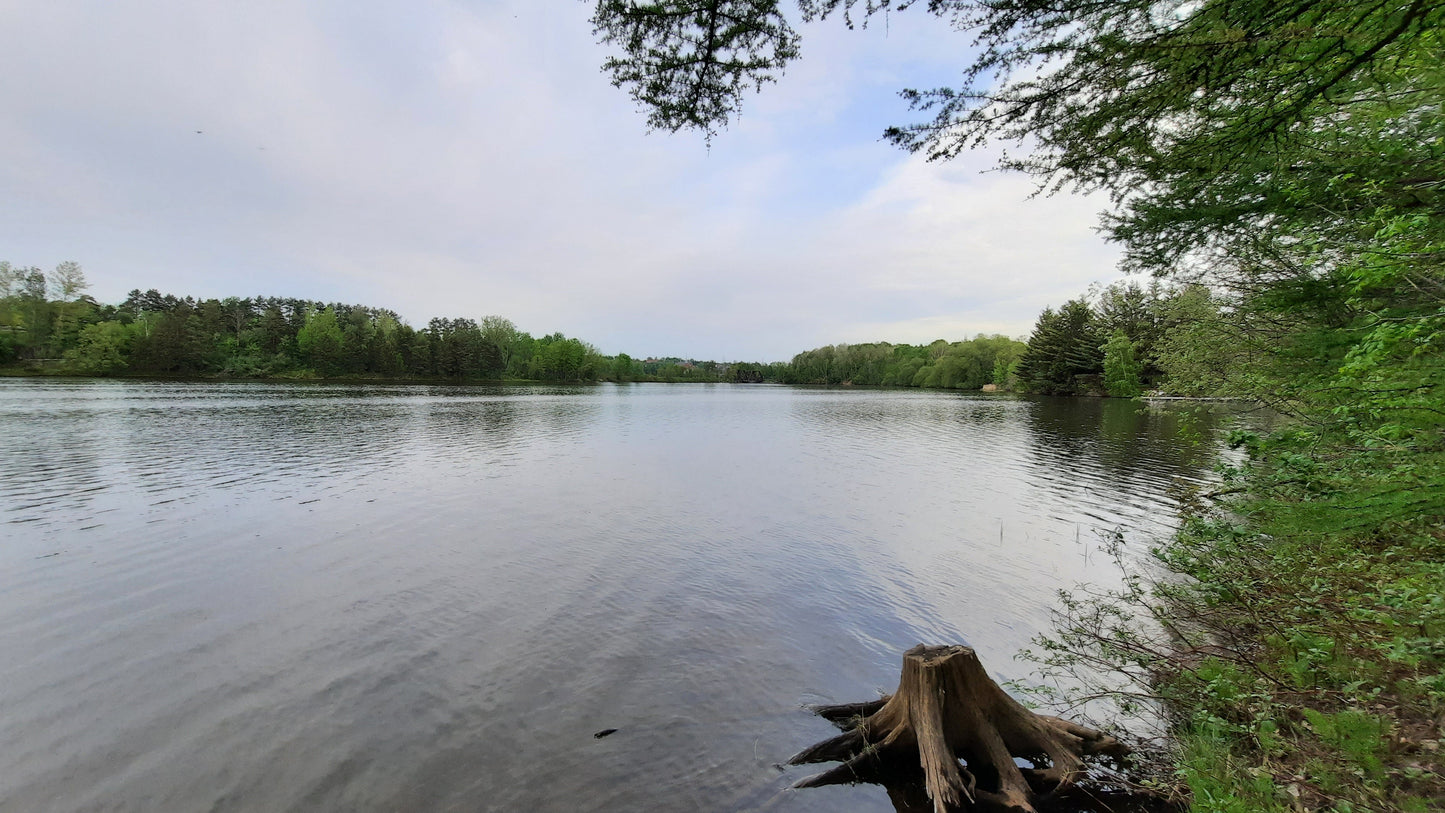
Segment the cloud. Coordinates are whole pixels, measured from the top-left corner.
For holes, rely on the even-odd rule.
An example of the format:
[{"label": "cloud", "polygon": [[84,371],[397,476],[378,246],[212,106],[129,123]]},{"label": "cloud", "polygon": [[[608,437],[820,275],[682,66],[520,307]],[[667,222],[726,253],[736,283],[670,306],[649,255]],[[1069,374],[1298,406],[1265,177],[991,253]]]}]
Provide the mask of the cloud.
[{"label": "cloud", "polygon": [[1091,231],[1099,201],[1065,197],[1030,200],[1026,178],[979,174],[989,156],[928,165],[878,142],[883,126],[908,119],[895,90],[944,83],[956,75],[959,35],[923,14],[897,15],[890,25],[848,33],[837,21],[805,30],[805,60],[748,105],[742,118],[709,147],[697,135],[648,134],[627,95],[607,85],[583,3],[541,4],[524,0],[206,4],[153,0],[123,4],[16,4],[0,9],[0,72],[23,80],[0,85],[0,149],[10,158],[0,170],[0,218],[10,226],[6,260],[48,266],[72,257],[84,263],[101,299],[118,300],[131,286],[204,296],[275,294],[391,306],[415,324],[434,316],[507,315],[528,331],[576,334],[609,352],[776,359],[824,342],[1026,331],[1037,311],[1112,273],[1114,254]]}]

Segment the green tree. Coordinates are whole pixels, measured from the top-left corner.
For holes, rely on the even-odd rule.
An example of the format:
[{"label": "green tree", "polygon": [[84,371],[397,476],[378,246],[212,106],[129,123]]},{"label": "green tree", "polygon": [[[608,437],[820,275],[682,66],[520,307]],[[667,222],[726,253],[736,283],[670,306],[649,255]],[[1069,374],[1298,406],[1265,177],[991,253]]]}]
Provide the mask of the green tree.
[{"label": "green tree", "polygon": [[447,319],[437,318],[430,321],[427,331],[431,336],[436,374],[451,378],[475,378],[481,376],[484,369],[492,369],[496,363],[495,357],[488,357],[486,345],[478,325],[471,319]]},{"label": "green tree", "polygon": [[483,318],[480,324],[481,336],[494,349],[490,352],[497,362],[488,368],[500,376],[508,370],[516,353],[519,339],[519,334],[514,324],[509,320],[501,316],[491,315]]},{"label": "green tree", "polygon": [[1098,389],[1098,375],[1103,372],[1103,355],[1095,315],[1086,300],[1070,300],[1057,311],[1046,308],[1040,316],[1017,366],[1017,375],[1022,386],[1031,391],[1051,395],[1085,394]]},{"label": "green tree", "polygon": [[264,353],[274,355],[281,354],[289,344],[294,344],[296,334],[290,329],[290,325],[279,305],[273,302],[266,307],[261,316],[257,331],[257,344]]},{"label": "green tree", "polygon": [[612,365],[613,371],[612,378],[618,382],[624,382],[632,380],[634,376],[633,365],[633,360],[627,353],[619,353],[615,358]]},{"label": "green tree", "polygon": [[366,308],[354,307],[349,310],[341,327],[342,337],[340,356],[342,369],[349,374],[363,374],[373,371],[370,366],[376,330],[371,317]]},{"label": "green tree", "polygon": [[9,261],[0,261],[0,363],[7,363],[15,358],[21,345],[24,328],[24,318],[21,313],[21,304],[19,295],[24,275],[24,270],[14,266]]},{"label": "green tree", "polygon": [[244,333],[251,325],[255,317],[254,305],[251,299],[241,299],[237,297],[228,297],[220,302],[225,315],[227,329],[232,333],[239,343]]},{"label": "green tree", "polygon": [[118,321],[106,321],[88,325],[81,330],[76,346],[65,353],[65,359],[74,370],[90,375],[108,375],[123,371],[128,366],[130,349],[133,337],[132,330]]},{"label": "green tree", "polygon": [[389,311],[382,311],[377,316],[371,342],[368,365],[372,371],[385,376],[395,376],[402,375],[405,369],[404,359],[401,350],[404,345],[406,332],[410,330],[395,314]]},{"label": "green tree", "polygon": [[1104,384],[1107,394],[1114,397],[1131,398],[1137,397],[1142,391],[1140,380],[1142,365],[1136,360],[1134,344],[1122,329],[1116,329],[1102,348]]},{"label": "green tree", "polygon": [[1001,355],[995,359],[991,383],[1000,389],[1007,389],[1009,388],[1012,365],[1006,358]]},{"label": "green tree", "polygon": [[49,306],[52,313],[52,333],[49,339],[51,356],[59,356],[75,346],[83,325],[92,323],[96,303],[83,293],[89,286],[80,264],[71,260],[58,264],[49,277],[48,284],[53,300]]},{"label": "green tree", "polygon": [[[412,331],[408,341],[400,341],[399,348],[409,375],[420,377],[438,376],[434,333],[428,329]],[[401,339],[408,338],[404,332]]]},{"label": "green tree", "polygon": [[1100,290],[1096,297],[1095,309],[1102,334],[1110,336],[1121,331],[1127,336],[1141,365],[1140,373],[1141,383],[1148,384],[1155,382],[1162,373],[1153,365],[1154,347],[1159,340],[1163,329],[1163,307],[1173,292],[1158,279],[1151,279],[1148,285],[1141,285],[1132,280],[1116,283]]},{"label": "green tree", "polygon": [[133,322],[134,343],[131,355],[131,365],[136,371],[170,375],[195,375],[206,371],[206,359],[213,345],[206,334],[201,320],[190,303],[183,302],[162,313],[146,312]]},{"label": "green tree", "polygon": [[1007,368],[1022,354],[1026,346],[1007,337],[978,335],[972,340],[950,343],[940,339],[926,346],[900,345],[877,343],[827,346],[799,353],[782,371],[782,379],[788,383],[880,385],[967,389],[978,389],[992,380],[996,364],[1001,362]]},{"label": "green tree", "polygon": [[329,308],[313,310],[306,319],[304,325],[296,335],[297,348],[303,360],[309,364],[318,372],[324,375],[333,375],[341,370],[343,358],[344,337],[333,309]]},{"label": "green tree", "polygon": [[[934,113],[932,122],[890,130],[892,140],[935,157],[951,157],[989,138],[1032,139],[1034,150],[1009,164],[1067,182],[1123,189],[1132,181],[1207,163],[1219,166],[1250,162],[1248,147],[1274,148],[1315,105],[1337,105],[1362,88],[1375,88],[1419,66],[1418,57],[1435,54],[1445,9],[1440,3],[1361,4],[1335,0],[1280,4],[1259,0],[1219,0],[1162,6],[1154,0],[1039,2],[1035,0],[932,0],[919,6],[976,39],[961,87],[904,94],[919,107]],[[800,35],[788,22],[781,0],[596,0],[593,21],[602,40],[618,49],[603,69],[645,108],[652,126],[668,130],[692,128],[713,132],[737,113],[744,91],[774,82],[786,65],[800,56]],[[797,0],[802,20],[813,21],[842,11],[847,22],[914,6],[909,0]],[[1432,88],[1416,85],[1405,93],[1415,99],[1426,99]]]},{"label": "green tree", "polygon": [[1167,301],[1160,310],[1164,328],[1155,347],[1155,363],[1164,374],[1162,385],[1168,393],[1185,396],[1246,396],[1266,383],[1264,366],[1269,360],[1250,352],[1247,328],[1224,311],[1222,302],[1204,286],[1186,286]]},{"label": "green tree", "polygon": [[53,318],[53,311],[47,299],[47,284],[45,275],[37,266],[18,270],[18,286],[17,297],[19,306],[21,345],[33,350],[44,346],[50,337]]}]

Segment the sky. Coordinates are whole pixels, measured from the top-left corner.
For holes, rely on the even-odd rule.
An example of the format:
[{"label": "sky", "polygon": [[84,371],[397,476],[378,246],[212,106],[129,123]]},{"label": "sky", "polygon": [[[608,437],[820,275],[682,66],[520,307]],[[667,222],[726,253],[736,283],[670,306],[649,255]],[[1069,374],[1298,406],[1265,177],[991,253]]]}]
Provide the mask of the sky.
[{"label": "sky", "polygon": [[825,344],[970,338],[977,333],[1027,336],[1039,311],[1116,279],[1117,250],[1094,231],[1105,200],[1074,195],[1033,196],[1034,180],[990,170],[997,154],[983,151],[932,164],[880,141],[884,127],[916,121],[896,91],[955,84],[968,56],[969,37],[916,10],[849,32],[839,19],[803,27],[803,56],[777,83],[746,99],[741,117],[709,143],[699,134],[649,132],[642,112],[598,70],[608,51],[595,40],[584,0],[250,0],[241,4],[184,0],[0,0],[0,260],[47,269],[66,259],[82,263],[97,301],[120,302],[133,287],[199,297],[287,296],[391,308],[416,327],[435,317],[505,316],[535,336],[558,331],[584,339],[606,354],[773,361]]}]

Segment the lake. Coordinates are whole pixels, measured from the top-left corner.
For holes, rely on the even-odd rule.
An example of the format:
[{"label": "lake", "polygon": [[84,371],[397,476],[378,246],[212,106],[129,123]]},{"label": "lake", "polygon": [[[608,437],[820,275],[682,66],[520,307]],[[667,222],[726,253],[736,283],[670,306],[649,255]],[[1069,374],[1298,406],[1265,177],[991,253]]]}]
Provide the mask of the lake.
[{"label": "lake", "polygon": [[591,387],[346,386],[0,379],[0,764],[0,811],[611,811],[662,810],[892,811],[884,791],[873,786],[786,790],[819,767],[778,768],[791,754],[835,732],[803,705],[868,699],[895,687],[902,650],[918,643],[969,643],[998,680],[1029,675],[1015,653],[1046,630],[1057,589],[1116,579],[1100,536],[1119,527],[1137,550],[1174,527],[1171,483],[1205,481],[1219,446],[1210,420],[1122,401],[748,385],[602,385]]}]

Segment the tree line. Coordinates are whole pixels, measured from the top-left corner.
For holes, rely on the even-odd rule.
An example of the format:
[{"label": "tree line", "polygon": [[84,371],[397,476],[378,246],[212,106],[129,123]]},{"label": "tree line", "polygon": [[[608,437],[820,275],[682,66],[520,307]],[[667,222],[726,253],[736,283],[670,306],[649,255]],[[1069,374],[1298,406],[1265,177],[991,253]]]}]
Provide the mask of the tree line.
[{"label": "tree line", "polygon": [[636,359],[625,353],[607,357],[587,342],[558,333],[534,337],[503,317],[433,319],[416,329],[390,309],[280,297],[205,299],[134,290],[119,304],[100,304],[87,294],[88,283],[79,263],[63,262],[50,273],[0,261],[0,366],[34,372],[103,376],[123,375],[232,378],[323,378],[480,381],[519,380],[566,382],[723,382],[885,386],[977,390],[985,387],[1057,395],[1106,394],[1130,397],[1149,387],[1185,394],[1223,393],[1235,358],[1221,352],[1218,337],[1207,335],[1223,316],[1218,299],[1203,287],[1119,284],[1043,312],[1027,343],[999,335],[915,345],[883,342],[829,345],[799,353],[788,363],[720,362],[671,357]]},{"label": "tree line", "polygon": [[1145,284],[1123,281],[1042,311],[1008,382],[1023,391],[1054,395],[1104,395],[1133,398],[1147,391],[1184,396],[1224,396],[1249,394],[1233,383],[1256,362],[1251,346],[1226,330],[1230,309],[1228,299],[1200,284],[1166,285],[1157,279]]},{"label": "tree line", "polygon": [[878,343],[830,345],[798,353],[776,379],[787,384],[848,384],[978,390],[990,385],[992,389],[1051,395],[1103,395],[1134,398],[1147,391],[1186,396],[1222,396],[1244,394],[1233,382],[1254,362],[1251,346],[1226,330],[1229,307],[1227,300],[1202,285],[1167,285],[1155,279],[1146,284],[1126,280],[1042,311],[1026,343],[996,334],[953,343],[940,339],[926,345]]},{"label": "tree line", "polygon": [[892,344],[887,342],[831,345],[799,353],[781,371],[780,382],[792,384],[843,384],[977,390],[989,384],[1007,386],[1010,369],[1024,350],[1025,344],[1006,337],[980,335],[974,339],[949,343],[941,339],[926,345]]},{"label": "tree line", "polygon": [[628,355],[605,356],[587,342],[558,333],[534,337],[500,316],[431,319],[423,328],[414,328],[391,309],[278,297],[203,299],[133,289],[121,304],[102,304],[86,294],[88,283],[80,264],[65,261],[48,274],[36,267],[0,262],[0,368],[29,372],[101,376],[172,376],[176,377],[482,381],[523,380],[556,382],[619,381],[777,381],[779,365],[719,362],[677,358],[634,359]]}]

